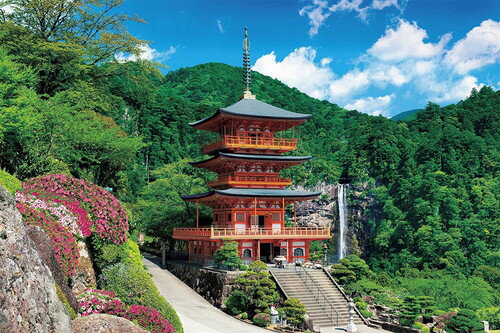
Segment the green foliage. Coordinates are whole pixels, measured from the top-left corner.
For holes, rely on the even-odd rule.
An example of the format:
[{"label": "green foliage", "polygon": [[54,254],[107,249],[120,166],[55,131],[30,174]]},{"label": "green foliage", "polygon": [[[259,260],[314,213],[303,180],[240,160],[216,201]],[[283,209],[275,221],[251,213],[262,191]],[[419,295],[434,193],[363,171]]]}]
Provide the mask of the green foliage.
[{"label": "green foliage", "polygon": [[463,308],[456,315],[451,318],[450,322],[446,328],[456,332],[461,333],[476,332],[480,332],[484,330],[484,326],[479,320],[478,316],[474,311],[469,309]]},{"label": "green foliage", "polygon": [[240,314],[240,318],[244,320],[248,319],[248,314],[245,312],[244,312]]},{"label": "green foliage", "polygon": [[304,316],[306,312],[305,306],[296,298],[291,297],[286,300],[283,305],[284,312],[287,318],[287,322],[293,327],[297,327],[302,324],[304,320]]},{"label": "green foliage", "polygon": [[254,315],[253,319],[253,323],[258,326],[265,327],[269,326],[271,322],[271,319],[269,314],[265,313],[258,313]]},{"label": "green foliage", "polygon": [[482,321],[488,321],[490,326],[490,329],[495,330],[500,329],[500,307],[491,307],[487,308],[483,308],[476,311],[477,314],[481,322]]},{"label": "green foliage", "polygon": [[128,238],[123,244],[105,244],[96,251],[94,255],[94,261],[98,266],[101,270],[108,266],[119,263],[127,263],[139,266],[139,267],[143,266],[142,261],[142,256],[139,249],[137,244]]},{"label": "green foliage", "polygon": [[4,187],[4,188],[12,194],[14,195],[17,190],[21,189],[21,186],[22,182],[7,172],[2,170],[0,170],[0,186]]},{"label": "green foliage", "polygon": [[172,324],[177,332],[183,332],[181,323],[175,311],[159,293],[157,288],[151,278],[150,274],[146,271],[144,267],[128,263],[119,263],[105,268],[99,278],[98,282],[100,289],[106,290],[114,292],[119,299],[127,305],[133,305],[138,304],[156,309],[166,319]]},{"label": "green foliage", "polygon": [[333,264],[330,273],[339,283],[344,284],[349,284],[359,280],[365,277],[372,277],[373,275],[368,265],[364,260],[353,254],[351,254],[340,260],[338,264]]},{"label": "green foliage", "polygon": [[223,245],[214,253],[215,262],[217,266],[223,269],[231,270],[235,270],[239,268],[243,261],[239,256],[238,243],[234,241],[230,240],[223,240]]},{"label": "green foliage", "polygon": [[76,312],[74,310],[69,303],[66,297],[62,291],[57,283],[54,283],[54,285],[56,289],[57,294],[60,300],[65,306],[68,312],[71,319],[75,319],[77,316]]},{"label": "green foliage", "polygon": [[233,315],[237,315],[247,310],[249,302],[248,299],[247,295],[241,290],[234,290],[230,295],[226,301],[225,306],[230,310]]},{"label": "green foliage", "polygon": [[231,295],[236,292],[240,291],[248,297],[248,305],[246,310],[250,314],[260,312],[266,312],[270,311],[270,306],[276,303],[279,299],[279,293],[278,295],[276,284],[272,281],[266,264],[260,261],[254,261],[248,266],[248,270],[236,279],[234,285],[234,289]]}]

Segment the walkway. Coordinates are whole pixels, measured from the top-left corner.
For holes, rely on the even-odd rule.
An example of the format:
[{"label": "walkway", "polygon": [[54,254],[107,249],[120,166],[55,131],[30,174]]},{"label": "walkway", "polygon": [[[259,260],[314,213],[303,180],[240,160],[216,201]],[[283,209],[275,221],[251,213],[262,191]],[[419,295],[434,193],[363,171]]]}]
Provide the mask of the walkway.
[{"label": "walkway", "polygon": [[270,331],[243,322],[238,320],[216,308],[167,270],[160,268],[160,258],[143,253],[144,256],[143,263],[148,267],[153,279],[161,294],[176,310],[184,328],[184,333],[265,333]]}]

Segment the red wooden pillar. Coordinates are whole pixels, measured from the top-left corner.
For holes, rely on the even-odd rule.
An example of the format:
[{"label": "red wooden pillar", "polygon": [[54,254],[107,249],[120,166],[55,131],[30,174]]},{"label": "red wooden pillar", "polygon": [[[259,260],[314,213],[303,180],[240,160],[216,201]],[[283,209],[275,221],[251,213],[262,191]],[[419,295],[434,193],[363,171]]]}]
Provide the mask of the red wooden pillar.
[{"label": "red wooden pillar", "polygon": [[308,262],[309,260],[309,243],[310,245],[309,241],[305,241],[305,261]]},{"label": "red wooden pillar", "polygon": [[288,240],[287,243],[287,261],[290,263],[292,263],[292,240]]}]

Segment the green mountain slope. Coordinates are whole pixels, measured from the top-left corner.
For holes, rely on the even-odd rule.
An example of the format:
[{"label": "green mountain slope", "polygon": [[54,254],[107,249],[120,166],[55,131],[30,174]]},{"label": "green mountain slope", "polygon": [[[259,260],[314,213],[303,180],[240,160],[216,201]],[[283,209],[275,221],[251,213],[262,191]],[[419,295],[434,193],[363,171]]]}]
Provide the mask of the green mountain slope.
[{"label": "green mountain slope", "polygon": [[396,115],[390,118],[391,120],[398,121],[407,121],[412,120],[416,118],[416,113],[423,111],[422,109],[412,109],[414,110],[410,110],[399,113]]}]

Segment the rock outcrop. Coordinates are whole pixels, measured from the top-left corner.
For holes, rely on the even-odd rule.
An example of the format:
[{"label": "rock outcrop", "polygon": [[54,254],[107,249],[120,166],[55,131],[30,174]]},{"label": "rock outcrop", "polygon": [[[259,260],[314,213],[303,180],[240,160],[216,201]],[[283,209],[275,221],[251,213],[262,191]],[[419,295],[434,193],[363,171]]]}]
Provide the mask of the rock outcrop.
[{"label": "rock outcrop", "polygon": [[115,333],[119,332],[136,333],[148,333],[148,331],[144,330],[127,319],[115,316],[104,314],[93,314],[91,315],[77,318],[73,320],[73,325],[75,333]]},{"label": "rock outcrop", "polygon": [[93,289],[97,288],[96,277],[92,262],[91,257],[85,242],[81,241],[78,241],[79,253],[79,257],[77,266],[74,274],[71,279],[71,286],[74,293],[76,294],[88,288]]},{"label": "rock outcrop", "polygon": [[60,300],[56,292],[55,281],[49,269],[43,262],[21,219],[21,215],[17,210],[12,196],[2,187],[0,187],[0,332],[33,333],[40,333],[55,332],[60,333],[73,332],[71,321],[64,304]]},{"label": "rock outcrop", "polygon": [[[366,257],[370,250],[369,245],[369,240],[371,236],[368,220],[378,220],[381,216],[381,209],[377,204],[371,190],[372,186],[367,183],[356,185],[347,184],[348,217],[347,246],[350,253]],[[338,243],[337,235],[339,226],[338,191],[338,185],[333,185],[319,184],[312,188],[307,188],[296,186],[293,189],[311,191],[320,191],[323,193],[317,199],[298,203],[297,208],[297,222],[299,226],[330,226],[334,236],[331,241],[333,246],[336,247]],[[288,218],[293,221],[293,213],[288,212]]]}]

